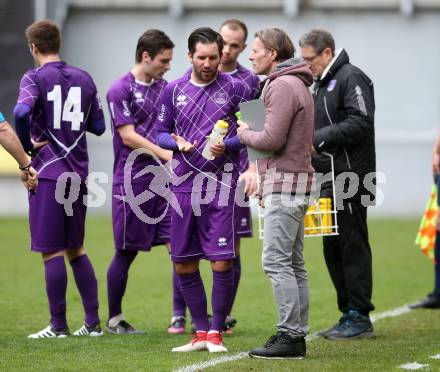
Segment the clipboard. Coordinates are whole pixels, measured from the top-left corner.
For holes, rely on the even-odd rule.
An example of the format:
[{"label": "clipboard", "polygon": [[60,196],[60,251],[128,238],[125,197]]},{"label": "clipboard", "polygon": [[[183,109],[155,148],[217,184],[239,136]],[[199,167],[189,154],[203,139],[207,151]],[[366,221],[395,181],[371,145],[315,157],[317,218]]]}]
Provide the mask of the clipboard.
[{"label": "clipboard", "polygon": [[[256,99],[251,101],[241,102],[239,105],[241,116],[241,120],[247,123],[252,130],[259,132],[264,129],[265,113],[264,103],[262,99]],[[257,160],[271,157],[273,154],[273,152],[267,151],[261,151],[247,146],[248,159],[253,162]]]}]

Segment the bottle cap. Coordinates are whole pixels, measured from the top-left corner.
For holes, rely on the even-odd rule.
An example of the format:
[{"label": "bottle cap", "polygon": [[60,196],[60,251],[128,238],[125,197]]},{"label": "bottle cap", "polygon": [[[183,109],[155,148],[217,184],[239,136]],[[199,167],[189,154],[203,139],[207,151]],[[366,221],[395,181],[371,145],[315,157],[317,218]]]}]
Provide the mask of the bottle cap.
[{"label": "bottle cap", "polygon": [[228,129],[228,123],[226,121],[222,120],[218,120],[216,123],[216,126],[223,129]]}]

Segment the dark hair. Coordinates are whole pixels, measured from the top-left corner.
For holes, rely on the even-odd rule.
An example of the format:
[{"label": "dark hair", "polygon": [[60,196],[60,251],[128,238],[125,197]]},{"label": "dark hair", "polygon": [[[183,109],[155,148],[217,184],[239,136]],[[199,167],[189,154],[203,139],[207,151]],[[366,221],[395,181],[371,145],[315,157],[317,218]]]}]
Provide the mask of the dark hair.
[{"label": "dark hair", "polygon": [[335,42],[330,32],[324,29],[319,28],[315,28],[310,31],[303,36],[301,38],[299,42],[300,47],[309,46],[314,48],[315,52],[319,54],[323,52],[326,48],[330,48],[334,56],[335,49]]},{"label": "dark hair", "polygon": [[136,50],[136,62],[138,63],[142,61],[142,56],[143,52],[147,52],[152,60],[154,59],[158,53],[165,49],[170,49],[174,48],[174,44],[171,40],[163,31],[155,29],[151,29],[146,31],[142,34],[138,40]]},{"label": "dark hair", "polygon": [[237,19],[233,18],[231,19],[229,19],[223,22],[220,28],[220,31],[224,26],[228,26],[231,30],[236,31],[240,29],[244,32],[244,40],[245,42],[248,36],[248,30],[246,25],[241,21]]},{"label": "dark hair", "polygon": [[188,49],[191,54],[195,53],[197,43],[208,44],[217,43],[219,49],[219,53],[221,56],[224,44],[224,43],[222,38],[220,34],[212,29],[207,27],[202,27],[193,31],[190,35],[188,39]]},{"label": "dark hair", "polygon": [[29,45],[34,44],[37,48],[40,53],[44,55],[49,54],[58,54],[60,49],[61,41],[61,35],[60,31],[58,27],[54,22],[45,20],[43,21],[35,22],[26,28],[25,32],[26,40]]},{"label": "dark hair", "polygon": [[287,34],[282,30],[278,28],[266,28],[255,33],[255,37],[259,39],[266,48],[277,52],[276,62],[281,62],[294,57],[295,49],[291,40]]}]

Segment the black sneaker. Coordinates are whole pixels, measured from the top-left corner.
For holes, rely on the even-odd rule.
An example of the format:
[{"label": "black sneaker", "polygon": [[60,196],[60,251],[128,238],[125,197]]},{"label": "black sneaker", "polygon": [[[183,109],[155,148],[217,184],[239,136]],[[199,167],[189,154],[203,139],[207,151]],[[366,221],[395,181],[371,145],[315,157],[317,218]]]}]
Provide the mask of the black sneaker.
[{"label": "black sneaker", "polygon": [[303,359],[306,354],[306,345],[304,337],[294,337],[284,332],[279,332],[275,335],[271,336],[264,346],[254,349],[249,352],[250,357],[270,359]]},{"label": "black sneaker", "polygon": [[339,319],[338,323],[337,323],[330,327],[319,332],[317,332],[317,335],[321,337],[327,337],[325,336],[335,331],[341,326],[348,314],[349,313],[343,313],[342,317]]},{"label": "black sneaker", "polygon": [[140,330],[136,329],[127,322],[124,320],[120,320],[115,326],[111,327],[107,321],[106,329],[108,333],[115,334],[130,334],[134,335],[145,334],[145,332]]},{"label": "black sneaker", "polygon": [[223,331],[228,334],[232,334],[233,333],[233,329],[237,323],[237,321],[236,319],[231,317],[232,316],[227,316],[227,317],[225,320],[223,327]]},{"label": "black sneaker", "polygon": [[426,308],[435,309],[440,308],[440,295],[434,293],[430,293],[427,297],[419,302],[416,303],[409,306],[409,307],[413,309],[420,308]]},{"label": "black sneaker", "polygon": [[373,326],[369,317],[362,315],[357,311],[350,310],[344,321],[333,331],[329,333],[327,333],[324,337],[328,339],[335,340],[356,339],[367,338],[371,338],[375,337]]}]

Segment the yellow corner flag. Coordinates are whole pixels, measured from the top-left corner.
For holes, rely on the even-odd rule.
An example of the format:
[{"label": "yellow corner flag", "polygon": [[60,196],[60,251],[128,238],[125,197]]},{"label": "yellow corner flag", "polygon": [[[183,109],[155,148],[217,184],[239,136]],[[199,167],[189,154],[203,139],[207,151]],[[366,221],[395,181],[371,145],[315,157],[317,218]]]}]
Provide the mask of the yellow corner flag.
[{"label": "yellow corner flag", "polygon": [[415,244],[419,246],[423,253],[427,256],[434,262],[434,250],[436,234],[436,222],[438,206],[437,203],[437,185],[434,185],[423,216],[420,225],[419,230],[415,242]]}]

